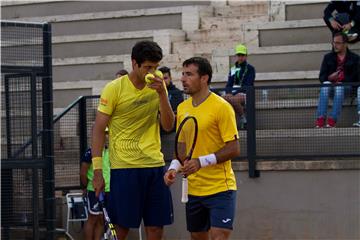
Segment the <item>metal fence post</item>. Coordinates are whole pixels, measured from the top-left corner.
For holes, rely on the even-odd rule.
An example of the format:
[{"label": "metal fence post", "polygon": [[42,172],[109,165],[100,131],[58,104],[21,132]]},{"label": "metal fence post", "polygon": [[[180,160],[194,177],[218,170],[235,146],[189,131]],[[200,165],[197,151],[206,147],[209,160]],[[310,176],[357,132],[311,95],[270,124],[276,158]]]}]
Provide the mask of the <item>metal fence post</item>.
[{"label": "metal fence post", "polygon": [[[79,102],[79,121],[78,125],[79,129],[79,137],[80,157],[81,159],[82,154],[86,151],[88,147],[87,140],[87,116],[86,105],[87,107],[86,100],[88,100],[84,97],[81,97],[80,101]],[[80,164],[80,160],[79,158],[79,162]]]},{"label": "metal fence post", "polygon": [[54,238],[56,214],[55,197],[55,183],[54,156],[53,121],[52,123],[53,115],[53,96],[52,73],[52,62],[51,39],[51,25],[46,22],[43,26],[43,56],[44,76],[42,80],[43,98],[43,136],[42,140],[43,152],[43,157],[46,162],[46,167],[43,171],[44,181],[44,190],[45,207],[44,207],[46,227],[47,232],[46,237],[49,240],[53,240]]},{"label": "metal fence post", "polygon": [[256,168],[256,117],[255,110],[256,112],[255,105],[255,91],[254,87],[248,87],[246,91],[246,105],[247,127],[247,153],[249,168],[249,177],[252,178],[260,177],[260,173]]}]

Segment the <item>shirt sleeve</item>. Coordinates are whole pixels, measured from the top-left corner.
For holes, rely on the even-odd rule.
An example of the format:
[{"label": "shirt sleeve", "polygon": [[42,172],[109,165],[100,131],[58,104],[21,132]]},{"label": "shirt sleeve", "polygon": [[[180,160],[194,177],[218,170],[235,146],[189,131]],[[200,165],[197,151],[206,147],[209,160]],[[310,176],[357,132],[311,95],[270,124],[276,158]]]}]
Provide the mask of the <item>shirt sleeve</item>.
[{"label": "shirt sleeve", "polygon": [[232,107],[229,103],[225,102],[221,107],[218,116],[218,124],[220,131],[222,139],[225,142],[234,141],[232,140],[238,139],[238,133],[236,123],[235,113]]},{"label": "shirt sleeve", "polygon": [[111,82],[107,84],[102,91],[98,107],[98,111],[99,111],[108,115],[112,115],[113,112],[116,106],[117,98],[116,90],[115,85],[113,82]]}]

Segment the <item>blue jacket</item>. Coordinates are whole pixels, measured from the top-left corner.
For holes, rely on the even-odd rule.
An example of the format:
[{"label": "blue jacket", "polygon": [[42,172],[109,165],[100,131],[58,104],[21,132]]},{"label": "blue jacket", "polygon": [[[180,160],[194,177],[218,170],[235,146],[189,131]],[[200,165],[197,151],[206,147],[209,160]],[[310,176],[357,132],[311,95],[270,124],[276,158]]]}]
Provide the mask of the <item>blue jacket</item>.
[{"label": "blue jacket", "polygon": [[[240,92],[246,92],[245,86],[252,86],[254,85],[255,75],[256,75],[255,68],[251,65],[247,63],[247,61],[244,62],[240,64],[239,65],[236,61],[235,65],[231,68],[228,76],[228,80],[226,86],[226,93],[231,93],[236,94]],[[232,89],[234,85],[238,85],[243,89],[232,91]]]}]

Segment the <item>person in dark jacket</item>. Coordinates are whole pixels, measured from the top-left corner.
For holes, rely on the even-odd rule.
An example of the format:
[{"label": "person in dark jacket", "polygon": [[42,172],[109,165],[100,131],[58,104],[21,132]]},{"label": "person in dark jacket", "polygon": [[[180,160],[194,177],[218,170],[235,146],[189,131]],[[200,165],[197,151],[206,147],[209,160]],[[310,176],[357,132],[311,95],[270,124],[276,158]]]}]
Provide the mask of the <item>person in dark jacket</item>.
[{"label": "person in dark jacket", "polygon": [[246,124],[246,119],[244,115],[244,109],[243,105],[245,104],[246,100],[246,87],[254,85],[255,75],[256,75],[255,68],[247,62],[247,58],[248,52],[246,46],[242,44],[238,44],[235,48],[235,53],[237,58],[234,66],[232,66],[229,72],[228,76],[228,80],[226,86],[226,95],[222,97],[229,102],[233,107],[236,113],[241,125]]},{"label": "person in dark jacket", "polygon": [[333,34],[337,32],[343,32],[347,34],[348,39],[350,43],[358,42],[360,38],[360,1],[331,1],[327,6],[324,11],[324,16],[323,18],[326,24],[329,28]]},{"label": "person in dark jacket", "polygon": [[[326,127],[335,127],[337,121],[340,115],[345,93],[351,91],[351,86],[346,86],[342,83],[351,82],[358,82],[358,74],[359,56],[351,51],[347,47],[347,37],[343,32],[339,32],[334,35],[332,45],[333,43],[333,50],[325,55],[322,62],[319,77],[321,83],[327,85],[322,87],[321,86],[317,112],[316,127],[320,128],[325,126],[325,121],[327,117],[327,124]],[[332,112],[327,116],[328,101],[331,91],[334,94]]]},{"label": "person in dark jacket", "polygon": [[166,84],[167,89],[168,93],[168,96],[172,109],[176,115],[177,106],[184,100],[182,91],[177,88],[172,82],[171,71],[169,67],[164,66],[158,69],[163,73],[163,78]]}]

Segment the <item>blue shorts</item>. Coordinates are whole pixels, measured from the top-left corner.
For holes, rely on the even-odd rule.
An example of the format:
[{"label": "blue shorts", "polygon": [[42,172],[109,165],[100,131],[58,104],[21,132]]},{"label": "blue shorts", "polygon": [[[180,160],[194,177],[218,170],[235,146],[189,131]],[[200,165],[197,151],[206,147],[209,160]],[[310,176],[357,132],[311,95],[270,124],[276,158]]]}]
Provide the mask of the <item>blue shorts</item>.
[{"label": "blue shorts", "polygon": [[[93,191],[87,191],[87,203],[88,213],[93,215],[97,215],[102,214],[102,210],[100,207],[98,200],[95,195],[95,192]],[[107,201],[108,193],[106,193],[104,198],[105,206],[106,208],[107,206]]]},{"label": "blue shorts", "polygon": [[111,171],[110,192],[108,204],[110,218],[113,223],[125,228],[138,228],[140,225],[142,219],[145,226],[163,226],[173,223],[173,208],[171,194],[169,187],[165,185],[163,178],[165,170],[164,166],[155,168],[143,168],[121,169],[112,169]]},{"label": "blue shorts", "polygon": [[236,191],[230,190],[229,191],[221,192],[213,195],[205,196],[193,196],[189,195],[189,200],[186,206],[186,214],[187,230],[190,232],[203,232],[207,231],[212,227],[224,228],[229,229],[233,229],[233,225],[235,213],[236,197]]}]

